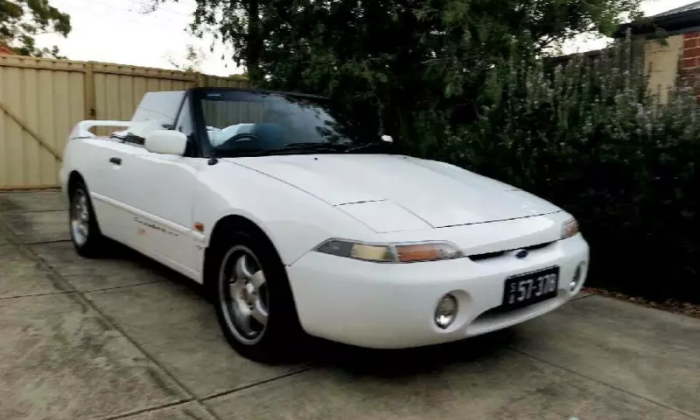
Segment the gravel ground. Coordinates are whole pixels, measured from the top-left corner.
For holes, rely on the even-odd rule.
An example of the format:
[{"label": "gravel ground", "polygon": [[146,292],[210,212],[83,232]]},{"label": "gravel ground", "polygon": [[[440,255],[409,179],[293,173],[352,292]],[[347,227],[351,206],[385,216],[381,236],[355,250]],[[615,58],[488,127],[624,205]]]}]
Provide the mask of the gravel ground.
[{"label": "gravel ground", "polygon": [[598,288],[585,287],[583,291],[590,293],[614,298],[645,306],[682,314],[691,317],[700,319],[700,304],[696,304],[669,299],[663,302],[655,302],[644,298],[631,296],[621,293]]}]

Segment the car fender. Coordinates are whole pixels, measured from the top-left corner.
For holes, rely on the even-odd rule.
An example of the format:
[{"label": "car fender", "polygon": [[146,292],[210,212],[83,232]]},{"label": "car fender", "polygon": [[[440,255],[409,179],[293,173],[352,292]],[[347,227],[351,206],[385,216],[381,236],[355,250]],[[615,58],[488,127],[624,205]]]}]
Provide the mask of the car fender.
[{"label": "car fender", "polygon": [[300,189],[257,171],[233,163],[220,160],[217,164],[209,166],[199,174],[199,187],[195,197],[194,214],[194,222],[204,226],[204,246],[208,247],[212,232],[217,222],[228,216],[238,216],[246,218],[257,225],[272,241],[285,265],[289,265],[324,241],[331,238],[344,238],[367,242],[376,242],[381,240],[378,234],[359,221],[329,204]]}]

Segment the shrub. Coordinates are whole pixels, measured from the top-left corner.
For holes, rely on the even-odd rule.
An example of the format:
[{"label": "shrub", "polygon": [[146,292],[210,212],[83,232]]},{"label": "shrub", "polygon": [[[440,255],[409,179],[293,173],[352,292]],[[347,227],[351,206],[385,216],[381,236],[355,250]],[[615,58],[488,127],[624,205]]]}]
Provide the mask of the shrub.
[{"label": "shrub", "polygon": [[447,161],[512,184],[550,200],[576,216],[591,247],[591,269],[588,284],[655,299],[677,298],[700,301],[700,252],[698,202],[699,179],[696,168],[700,152],[700,108],[694,95],[679,88],[671,90],[667,103],[661,103],[657,94],[649,90],[642,60],[633,56],[632,42],[620,43],[592,63],[579,57],[550,70],[542,59],[519,62],[493,69],[481,97],[475,100],[478,119],[461,126],[437,124],[444,132],[428,134],[417,153]]}]

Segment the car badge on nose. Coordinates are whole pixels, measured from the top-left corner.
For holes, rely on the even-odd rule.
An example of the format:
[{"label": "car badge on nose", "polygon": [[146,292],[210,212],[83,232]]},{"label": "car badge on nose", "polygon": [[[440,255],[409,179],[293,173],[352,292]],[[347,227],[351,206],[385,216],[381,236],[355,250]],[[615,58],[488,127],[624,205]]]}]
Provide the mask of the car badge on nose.
[{"label": "car badge on nose", "polygon": [[523,259],[527,257],[529,253],[528,252],[527,250],[523,249],[516,251],[515,257],[519,259]]}]

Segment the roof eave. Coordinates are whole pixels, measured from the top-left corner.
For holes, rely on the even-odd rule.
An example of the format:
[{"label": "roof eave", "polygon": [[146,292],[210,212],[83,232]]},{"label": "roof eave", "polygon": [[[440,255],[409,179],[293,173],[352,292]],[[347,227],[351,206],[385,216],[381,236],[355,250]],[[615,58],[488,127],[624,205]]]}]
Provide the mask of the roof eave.
[{"label": "roof eave", "polygon": [[621,25],[617,28],[613,35],[614,38],[622,38],[626,36],[627,29],[631,29],[632,35],[646,35],[656,33],[659,29],[670,35],[696,31],[700,25],[700,10],[696,9],[669,15],[653,17],[637,22],[633,22]]}]

